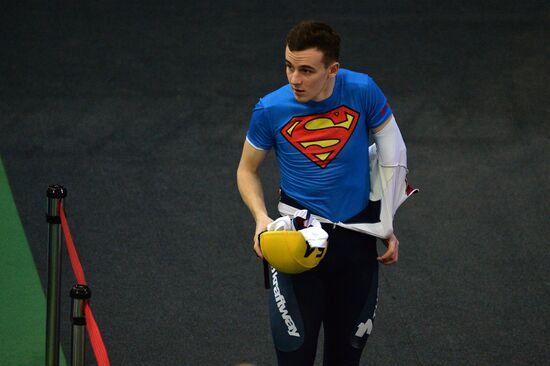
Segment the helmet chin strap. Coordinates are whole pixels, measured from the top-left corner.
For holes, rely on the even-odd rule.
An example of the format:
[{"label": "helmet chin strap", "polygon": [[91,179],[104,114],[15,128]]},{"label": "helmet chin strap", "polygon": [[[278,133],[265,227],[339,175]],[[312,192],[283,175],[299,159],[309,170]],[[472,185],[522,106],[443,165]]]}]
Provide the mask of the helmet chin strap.
[{"label": "helmet chin strap", "polygon": [[264,257],[263,259],[263,263],[264,281],[264,287],[267,291],[268,290],[271,288],[270,284],[269,269],[269,265],[266,259]]}]

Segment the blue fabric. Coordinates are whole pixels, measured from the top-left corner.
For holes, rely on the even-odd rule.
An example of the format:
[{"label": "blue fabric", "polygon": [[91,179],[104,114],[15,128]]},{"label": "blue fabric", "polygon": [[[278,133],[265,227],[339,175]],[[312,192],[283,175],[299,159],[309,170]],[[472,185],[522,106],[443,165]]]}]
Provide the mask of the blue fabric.
[{"label": "blue fabric", "polygon": [[368,130],[380,125],[390,117],[392,113],[385,96],[370,76],[341,68],[336,77],[333,93],[329,98],[320,102],[311,101],[304,103],[297,102],[288,84],[260,99],[253,111],[246,139],[256,148],[266,150],[274,148],[280,170],[280,186],[285,193],[314,213],[335,222],[343,221],[366,208],[368,204],[370,191],[368,145]]}]

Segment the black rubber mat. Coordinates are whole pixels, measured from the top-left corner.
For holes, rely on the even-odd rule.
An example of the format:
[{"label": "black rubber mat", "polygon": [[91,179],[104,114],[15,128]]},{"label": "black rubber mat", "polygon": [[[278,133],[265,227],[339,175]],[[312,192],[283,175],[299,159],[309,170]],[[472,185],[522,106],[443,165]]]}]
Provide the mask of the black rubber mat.
[{"label": "black rubber mat", "polygon": [[[284,83],[283,42],[287,29],[301,19],[314,18],[329,22],[343,35],[342,66],[371,74],[387,95],[409,150],[410,181],[422,191],[400,209],[396,230],[401,243],[400,264],[382,269],[377,320],[361,365],[546,365],[550,357],[550,304],[549,197],[549,102],[550,7],[542,1],[507,1],[473,2],[398,1],[380,2],[230,2],[162,2],[62,1],[52,5],[1,5],[0,110],[0,151],[43,285],[46,279],[46,187],[54,182],[67,187],[66,208],[77,247],[92,290],[92,305],[113,365],[232,365],[247,361],[259,366],[276,364],[270,335],[261,264],[252,253],[253,221],[236,191],[235,174],[252,107],[260,97]],[[275,214],[277,176],[272,154],[262,171],[269,208]],[[69,355],[69,290],[74,281],[66,259],[64,271],[63,346]]]}]

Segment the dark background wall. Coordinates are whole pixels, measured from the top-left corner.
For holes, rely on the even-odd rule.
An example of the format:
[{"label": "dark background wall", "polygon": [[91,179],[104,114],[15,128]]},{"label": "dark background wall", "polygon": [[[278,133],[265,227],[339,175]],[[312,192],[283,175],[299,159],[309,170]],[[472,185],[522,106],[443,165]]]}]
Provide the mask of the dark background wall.
[{"label": "dark background wall", "polygon": [[[402,244],[399,266],[383,269],[377,321],[362,364],[383,365],[545,365],[549,358],[550,255],[548,249],[549,65],[550,7],[542,1],[435,2],[379,1],[184,2],[102,1],[14,2],[0,5],[0,151],[43,285],[46,278],[45,190],[50,183],[63,184],[69,191],[66,205],[73,234],[94,295],[92,304],[114,365],[230,365],[247,360],[261,366],[274,364],[260,262],[251,253],[253,222],[237,193],[235,175],[251,109],[259,97],[285,83],[283,68],[283,39],[289,27],[301,19],[314,18],[329,22],[343,35],[342,65],[372,75],[389,99],[409,149],[410,181],[422,190],[400,210],[396,229]],[[269,209],[275,214],[277,179],[272,155],[263,171]],[[66,260],[63,285],[69,289],[74,281]],[[68,353],[68,324],[64,318],[64,346]]]}]

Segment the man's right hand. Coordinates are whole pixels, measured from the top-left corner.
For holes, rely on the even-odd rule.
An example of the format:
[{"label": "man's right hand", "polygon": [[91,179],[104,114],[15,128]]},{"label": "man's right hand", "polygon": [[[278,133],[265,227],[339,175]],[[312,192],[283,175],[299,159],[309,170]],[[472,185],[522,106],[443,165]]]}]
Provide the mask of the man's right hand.
[{"label": "man's right hand", "polygon": [[259,218],[256,223],[256,228],[254,238],[254,244],[253,248],[256,254],[259,258],[263,258],[259,243],[259,239],[258,238],[259,234],[267,230],[267,225],[274,221],[270,218],[271,217],[265,216],[260,218]]}]

